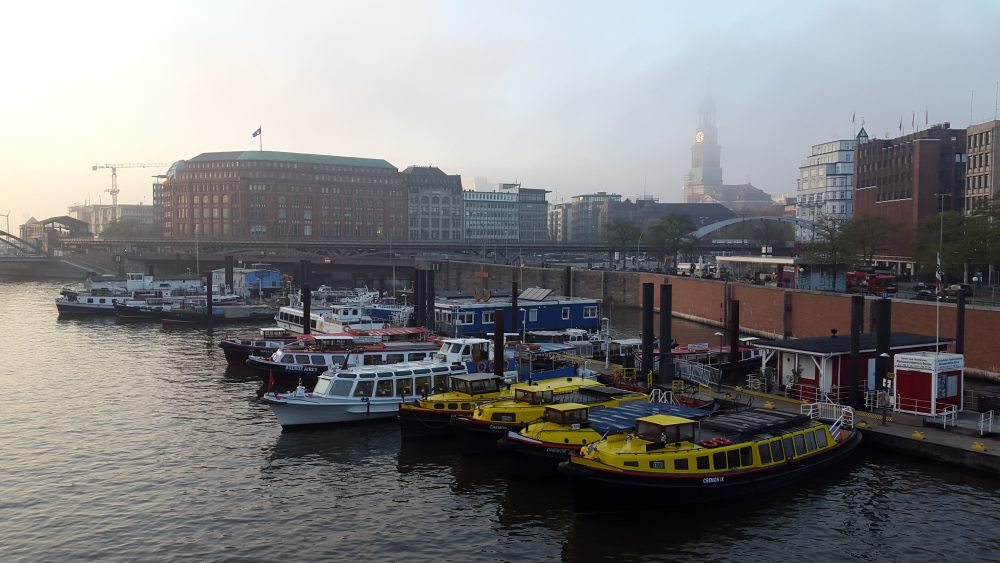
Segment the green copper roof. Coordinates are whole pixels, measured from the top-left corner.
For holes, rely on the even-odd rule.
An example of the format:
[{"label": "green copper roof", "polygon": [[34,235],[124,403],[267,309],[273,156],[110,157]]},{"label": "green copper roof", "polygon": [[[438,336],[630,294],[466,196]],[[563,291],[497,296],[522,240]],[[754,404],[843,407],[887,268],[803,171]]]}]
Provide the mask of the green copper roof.
[{"label": "green copper roof", "polygon": [[189,162],[237,161],[274,161],[298,163],[350,166],[391,169],[397,168],[383,159],[362,158],[273,151],[232,151],[228,152],[219,152],[203,153],[189,160]]}]

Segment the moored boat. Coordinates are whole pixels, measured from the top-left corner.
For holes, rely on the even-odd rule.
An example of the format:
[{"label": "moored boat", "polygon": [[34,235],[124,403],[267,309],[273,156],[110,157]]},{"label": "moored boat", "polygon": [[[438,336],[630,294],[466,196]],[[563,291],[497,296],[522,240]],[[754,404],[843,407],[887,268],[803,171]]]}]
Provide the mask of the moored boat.
[{"label": "moored boat", "polygon": [[[657,414],[666,414],[696,420],[710,416],[710,411],[657,400],[652,402],[636,401],[609,408],[594,409],[592,405],[576,403],[558,403],[546,406],[542,419],[519,430],[510,430],[497,441],[497,446],[504,454],[508,475],[517,478],[538,478],[556,475],[558,464],[567,460],[570,454],[611,434],[626,432],[634,428],[636,418]],[[669,394],[660,394],[659,400],[672,398]]]},{"label": "moored boat", "polygon": [[665,506],[716,504],[775,490],[819,472],[847,459],[861,441],[861,433],[853,429],[853,410],[837,405],[803,405],[804,415],[765,409],[751,409],[736,414],[722,415],[699,422],[688,418],[658,414],[637,419],[634,431],[627,434],[614,434],[580,449],[559,465],[559,471],[568,476],[572,484],[574,510],[580,512],[660,509]]},{"label": "moored boat", "polygon": [[450,377],[467,373],[463,364],[445,364],[426,360],[418,362],[407,362],[388,365],[355,367],[342,370],[329,370],[320,375],[313,391],[308,392],[300,384],[292,394],[271,392],[264,395],[262,402],[268,404],[284,429],[306,426],[387,419],[396,417],[401,402],[448,389]]},{"label": "moored boat", "polygon": [[258,329],[257,334],[225,335],[219,343],[219,347],[223,349],[226,360],[229,365],[238,366],[246,366],[246,359],[251,356],[264,357],[270,356],[279,349],[294,343],[301,338],[301,335],[292,335],[286,330],[280,327],[266,327]]},{"label": "moored boat", "polygon": [[558,389],[544,388],[534,385],[515,389],[512,397],[478,405],[470,415],[452,417],[451,423],[456,434],[460,450],[465,454],[477,454],[495,451],[498,440],[512,430],[520,429],[541,419],[548,405],[563,403],[580,404],[597,409],[617,406],[636,401],[648,402],[650,395],[596,384],[592,386],[581,386],[569,392],[557,393]]}]

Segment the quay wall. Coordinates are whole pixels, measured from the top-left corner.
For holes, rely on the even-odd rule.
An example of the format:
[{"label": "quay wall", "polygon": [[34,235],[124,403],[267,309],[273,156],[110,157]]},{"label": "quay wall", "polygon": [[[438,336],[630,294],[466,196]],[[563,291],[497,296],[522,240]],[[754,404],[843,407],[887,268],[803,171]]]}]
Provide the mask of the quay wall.
[{"label": "quay wall", "polygon": [[[866,447],[874,447],[882,451],[889,451],[966,468],[1000,475],[1000,457],[993,452],[987,453],[973,451],[967,446],[960,447],[956,445],[940,443],[930,440],[918,440],[909,436],[880,431],[876,428],[862,430],[864,438],[863,443]],[[967,437],[969,445],[976,440],[994,447],[997,441],[979,438]],[[958,437],[957,441],[965,441],[966,437]]]},{"label": "quay wall", "polygon": [[[727,296],[740,300],[741,331],[768,338],[799,338],[830,335],[833,328],[845,337],[849,335],[850,315],[850,296],[845,294],[728,283],[721,281],[646,273],[599,270],[572,269],[567,277],[565,268],[515,267],[504,265],[444,261],[420,264],[424,268],[437,268],[436,279],[438,290],[471,291],[478,288],[510,290],[512,278],[518,280],[521,288],[534,287],[551,288],[558,294],[602,299],[606,310],[622,307],[634,308],[641,305],[641,283],[670,283],[673,287],[673,312],[675,316],[718,326],[725,322],[725,300]],[[966,306],[965,349],[967,372],[1000,382],[1000,351],[994,343],[995,335],[1000,334],[1000,311],[978,306]],[[934,302],[893,300],[892,330],[932,335],[935,331],[937,308]],[[940,304],[940,334],[942,338],[954,338],[956,333],[956,304]],[[866,329],[877,298],[867,297],[865,310]],[[654,306],[659,307],[657,290],[654,294]]]}]

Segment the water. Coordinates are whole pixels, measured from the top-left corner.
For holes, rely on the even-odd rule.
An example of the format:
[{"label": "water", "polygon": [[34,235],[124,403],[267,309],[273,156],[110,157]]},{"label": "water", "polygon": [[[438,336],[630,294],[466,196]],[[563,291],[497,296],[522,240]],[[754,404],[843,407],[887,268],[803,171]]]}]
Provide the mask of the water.
[{"label": "water", "polygon": [[225,368],[216,330],[163,330],[159,326],[92,319],[58,320],[53,302],[59,283],[0,283],[0,316],[4,329],[4,360],[0,369],[0,543],[3,561],[114,561],[517,560],[713,561],[836,560],[1000,560],[1000,527],[996,526],[998,481],[984,476],[864,451],[853,462],[811,485],[774,498],[693,513],[668,507],[644,516],[573,517],[567,489],[556,483],[509,483],[492,459],[464,459],[446,446],[402,445],[394,422],[282,434],[269,410],[257,402],[258,382],[246,370]]}]

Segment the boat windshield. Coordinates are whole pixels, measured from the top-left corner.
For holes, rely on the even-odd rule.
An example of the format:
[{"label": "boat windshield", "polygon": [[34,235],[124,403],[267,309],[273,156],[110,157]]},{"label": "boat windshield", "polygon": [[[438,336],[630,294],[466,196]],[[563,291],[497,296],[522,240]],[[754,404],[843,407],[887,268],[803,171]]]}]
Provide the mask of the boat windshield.
[{"label": "boat windshield", "polygon": [[320,377],[317,382],[314,388],[313,393],[316,395],[325,395],[330,387],[332,382],[331,378],[327,377]]}]

